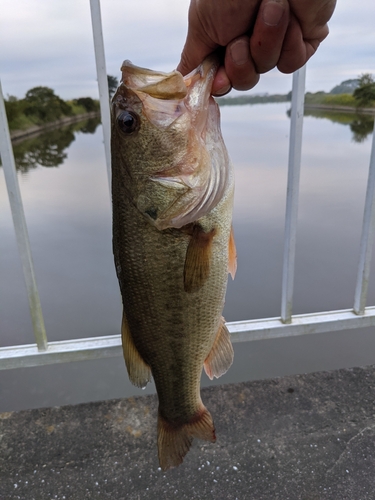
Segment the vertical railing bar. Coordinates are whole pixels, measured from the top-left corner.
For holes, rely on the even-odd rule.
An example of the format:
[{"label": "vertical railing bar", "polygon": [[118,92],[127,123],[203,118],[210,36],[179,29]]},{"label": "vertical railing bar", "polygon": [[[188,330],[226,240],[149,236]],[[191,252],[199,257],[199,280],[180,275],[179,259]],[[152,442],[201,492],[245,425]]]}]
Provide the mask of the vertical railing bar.
[{"label": "vertical railing bar", "polygon": [[373,243],[375,231],[375,123],[374,125],[371,153],[365,205],[360,248],[360,254],[354,302],[354,313],[361,315],[365,312],[371,261]]},{"label": "vertical railing bar", "polygon": [[281,319],[283,323],[291,323],[292,309],[294,278],[295,254],[299,191],[300,166],[301,160],[302,136],[303,121],[306,66],[305,66],[293,74],[290,133],[288,171],[287,195],[284,240],[284,252],[282,282]]},{"label": "vertical railing bar", "polygon": [[48,348],[47,338],[37,285],[36,281],[29,239],[20,190],[16,170],[14,157],[11,142],[1,83],[0,81],[0,151],[12,215],[18,247],[22,264],[33,328],[37,346],[39,351],[44,351]]},{"label": "vertical railing bar", "polygon": [[95,54],[100,103],[101,114],[103,133],[104,144],[109,187],[111,190],[111,164],[110,141],[110,119],[109,94],[104,47],[101,15],[100,4],[100,0],[90,0],[91,14],[93,34]]}]

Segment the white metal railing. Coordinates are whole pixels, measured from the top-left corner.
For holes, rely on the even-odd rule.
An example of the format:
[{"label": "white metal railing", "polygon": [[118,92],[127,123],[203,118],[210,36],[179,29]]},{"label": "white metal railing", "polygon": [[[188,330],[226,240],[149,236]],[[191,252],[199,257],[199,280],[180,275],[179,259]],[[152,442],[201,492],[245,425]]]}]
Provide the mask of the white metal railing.
[{"label": "white metal railing", "polygon": [[286,214],[285,221],[284,244],[284,253],[282,283],[281,320],[284,323],[291,323],[292,317],[292,306],[294,282],[294,271],[296,239],[299,193],[299,188],[302,142],[302,134],[304,111],[304,101],[305,87],[306,65],[302,69],[293,74],[290,132],[288,172]]},{"label": "white metal railing", "polygon": [[99,92],[101,116],[105,153],[108,180],[109,184],[109,188],[111,191],[111,162],[110,139],[110,119],[109,96],[104,45],[100,6],[100,0],[90,0],[91,15],[92,23],[94,45],[98,84]]},{"label": "white metal railing", "polygon": [[[290,131],[288,177],[285,226],[281,310],[281,317],[234,322],[227,324],[233,342],[239,342],[327,332],[375,326],[375,307],[365,307],[369,280],[372,245],[375,232],[375,126],[373,133],[368,182],[360,248],[360,255],[353,309],[298,315],[292,315],[295,252],[302,139],[303,115],[306,67],[293,74],[292,104]],[[17,240],[23,268],[36,342],[32,344],[0,348],[0,369],[6,369],[117,356],[122,355],[120,334],[116,335],[51,342],[47,343],[47,337],[35,277],[29,242],[8,127],[0,83],[0,150],[7,186]],[[110,184],[110,119],[108,97],[108,92],[99,0],[90,0],[95,51],[108,179]]]},{"label": "white metal railing", "polygon": [[36,283],[31,251],[28,233],[21,195],[18,181],[6,113],[1,84],[0,81],[0,151],[8,193],[15,232],[20,255],[27,292],[33,328],[37,345],[39,351],[44,352],[47,348],[47,339],[39,295]]}]

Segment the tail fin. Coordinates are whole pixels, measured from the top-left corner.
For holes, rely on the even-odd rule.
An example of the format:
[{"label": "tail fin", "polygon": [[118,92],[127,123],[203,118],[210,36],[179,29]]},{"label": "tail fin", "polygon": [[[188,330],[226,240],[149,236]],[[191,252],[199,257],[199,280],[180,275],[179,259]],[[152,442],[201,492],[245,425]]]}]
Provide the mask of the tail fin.
[{"label": "tail fin", "polygon": [[202,403],[202,409],[193,417],[189,423],[178,425],[172,424],[162,417],[159,411],[158,420],[158,448],[159,462],[162,469],[166,470],[172,467],[176,467],[182,463],[184,457],[189,450],[194,437],[211,442],[216,442],[215,430],[212,416]]}]

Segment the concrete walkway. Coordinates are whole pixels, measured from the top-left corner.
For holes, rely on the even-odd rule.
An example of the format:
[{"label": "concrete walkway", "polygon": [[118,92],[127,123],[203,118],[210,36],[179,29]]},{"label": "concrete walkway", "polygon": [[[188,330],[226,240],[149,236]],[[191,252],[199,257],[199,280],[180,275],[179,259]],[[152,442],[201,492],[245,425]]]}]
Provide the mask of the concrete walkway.
[{"label": "concrete walkway", "polygon": [[133,500],[144,499],[194,499],[315,500],[322,499],[375,500],[375,367],[310,374],[208,388],[202,391],[202,398],[214,416],[218,440],[216,444],[195,441],[182,466],[164,473],[158,469],[156,442],[156,397],[150,396],[63,407],[0,414],[0,500],[89,499]]}]

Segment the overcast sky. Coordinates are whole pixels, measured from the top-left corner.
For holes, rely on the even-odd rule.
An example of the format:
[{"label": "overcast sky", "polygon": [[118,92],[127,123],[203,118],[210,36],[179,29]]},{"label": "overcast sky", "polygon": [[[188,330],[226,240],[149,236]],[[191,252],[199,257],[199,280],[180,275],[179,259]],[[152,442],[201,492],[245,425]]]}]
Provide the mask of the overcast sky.
[{"label": "overcast sky", "polygon": [[[1,0],[0,21],[0,77],[5,95],[9,94],[22,98],[27,90],[38,85],[49,86],[64,99],[86,96],[98,97],[89,0]],[[177,65],[186,35],[188,0],[102,0],[101,4],[107,67],[107,73],[120,77],[119,67],[125,58],[138,65],[165,71],[171,70]],[[307,90],[314,92],[320,90],[328,91],[343,80],[354,78],[365,72],[375,73],[375,0],[338,0],[338,4],[330,24],[330,33],[308,65],[307,80]],[[286,93],[291,89],[291,75],[281,75],[276,69],[264,76],[252,92]]]}]

